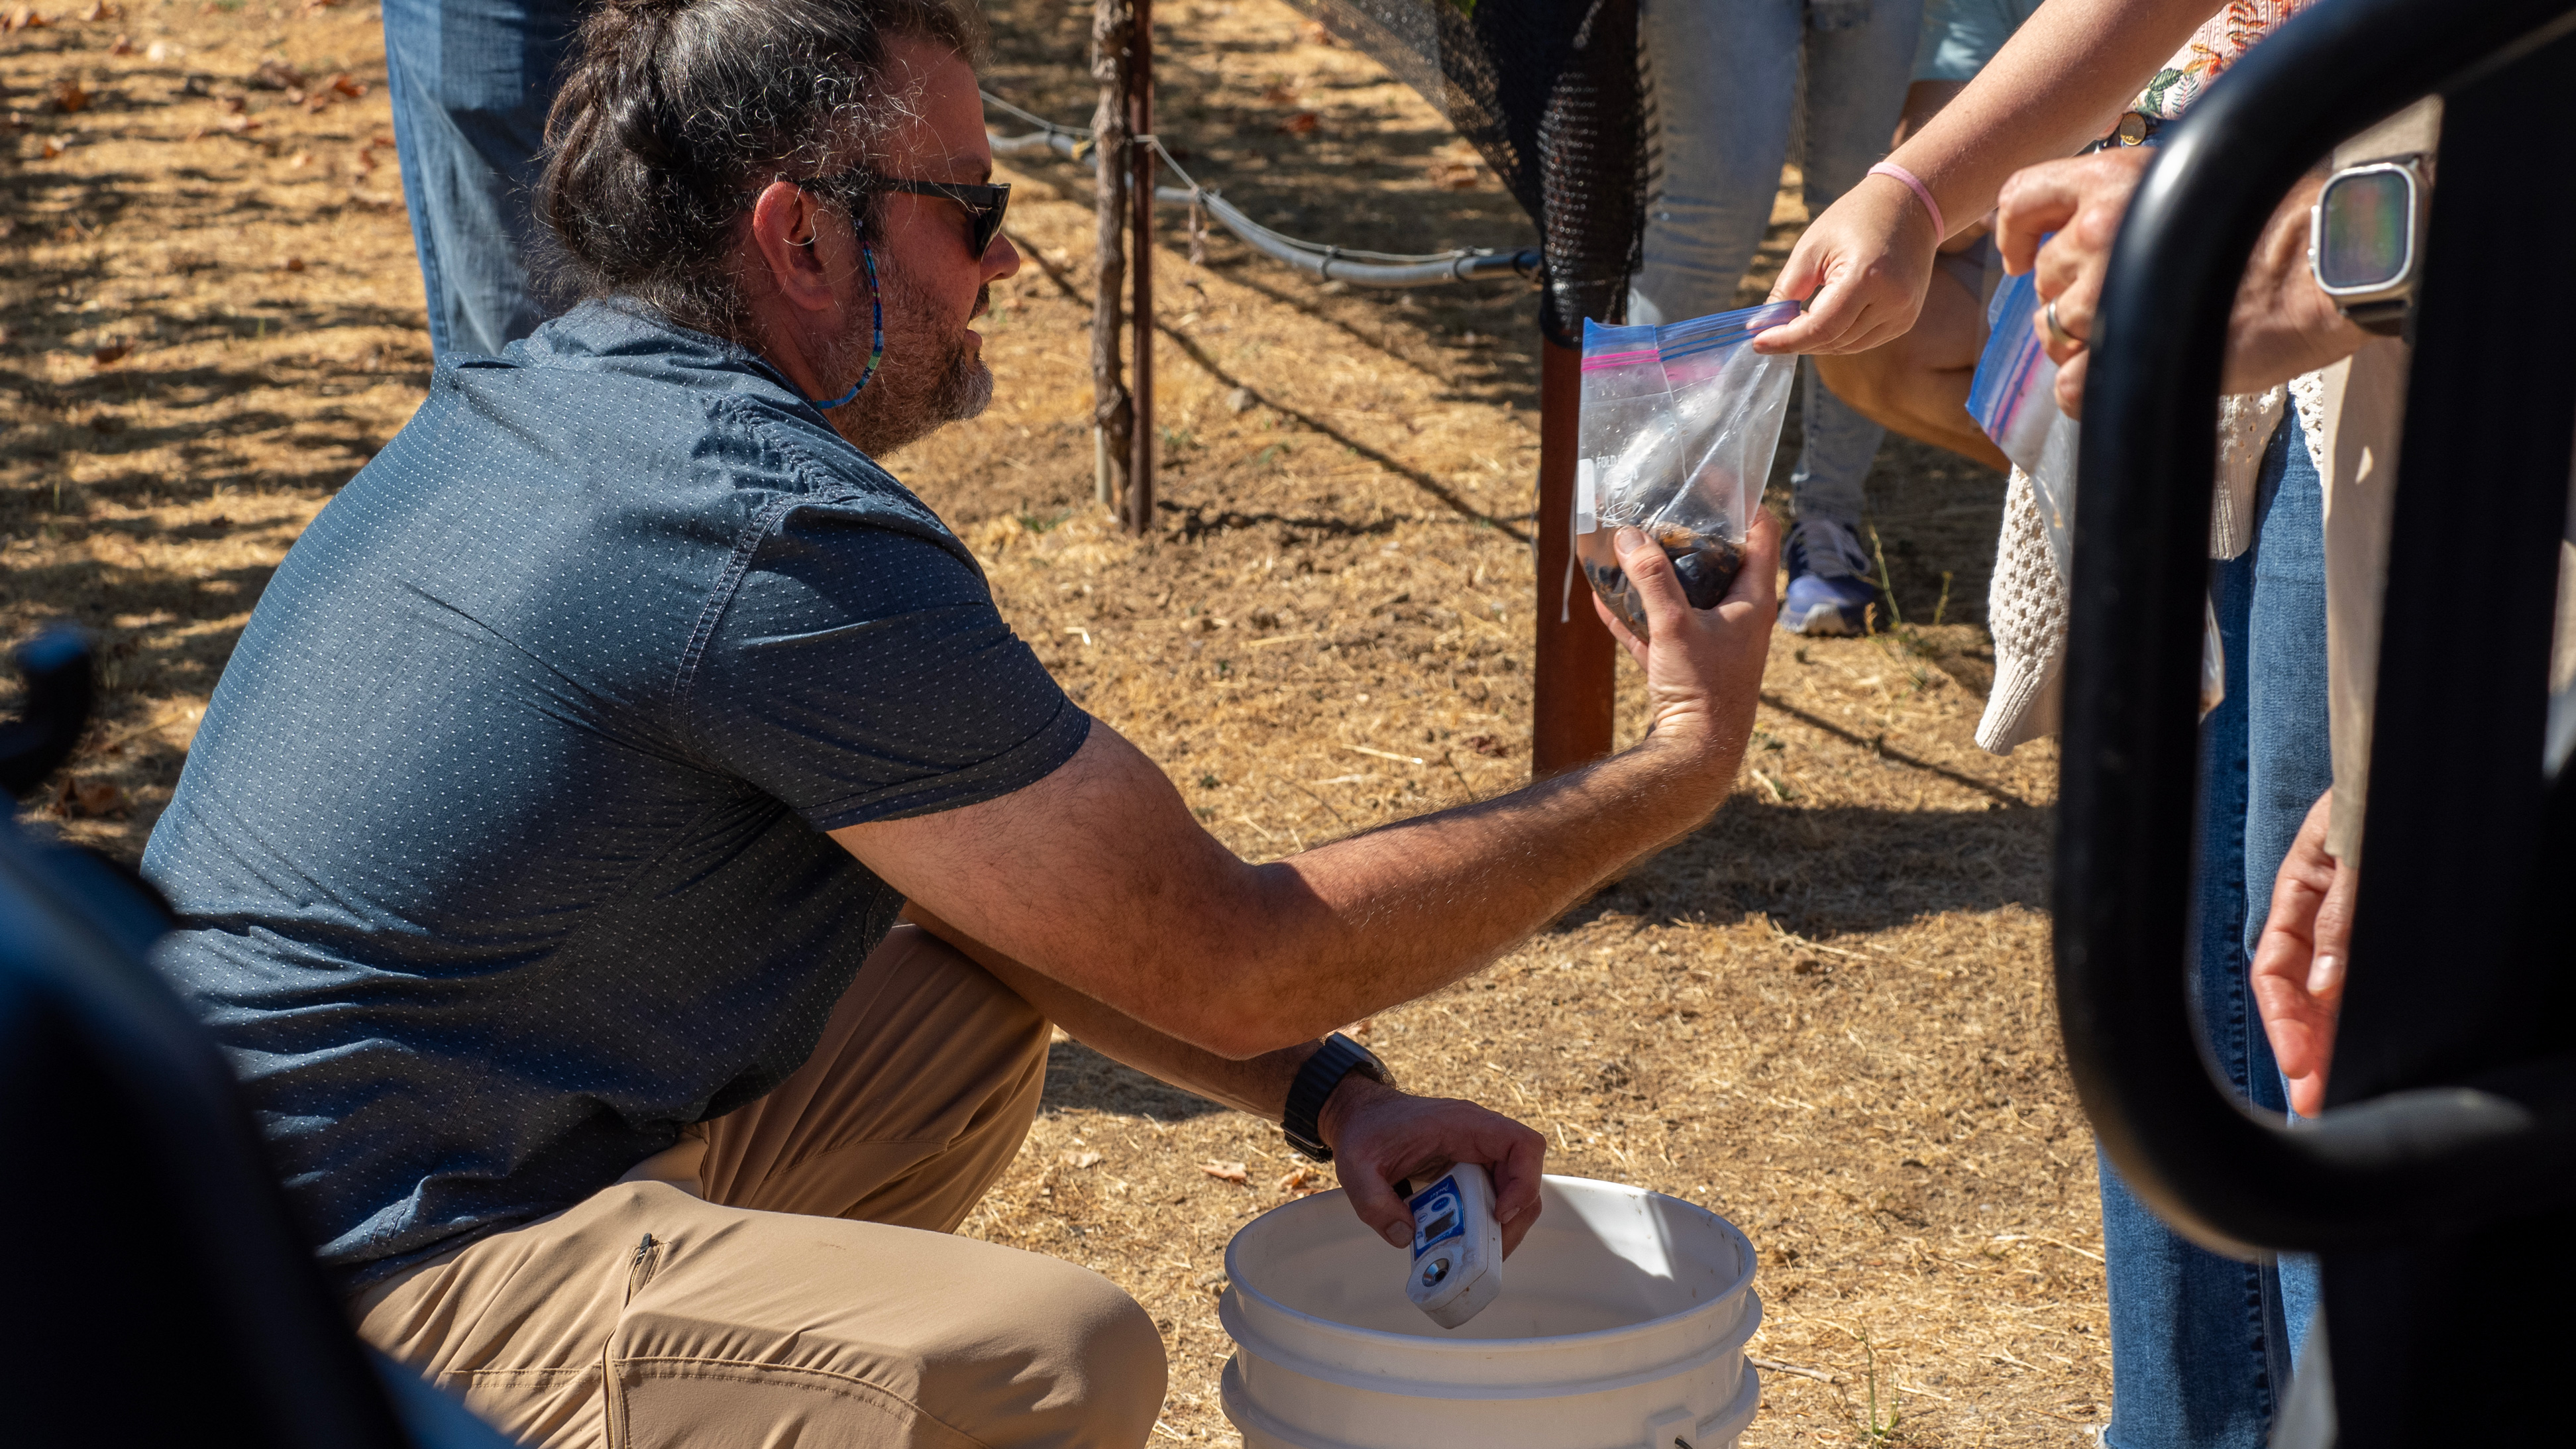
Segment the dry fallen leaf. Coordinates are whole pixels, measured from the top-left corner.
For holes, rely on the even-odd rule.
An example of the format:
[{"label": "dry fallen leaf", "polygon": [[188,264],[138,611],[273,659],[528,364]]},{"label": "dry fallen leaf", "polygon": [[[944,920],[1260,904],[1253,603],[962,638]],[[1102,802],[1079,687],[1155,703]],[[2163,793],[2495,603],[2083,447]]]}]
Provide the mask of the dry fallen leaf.
[{"label": "dry fallen leaf", "polygon": [[1061,1154],[1061,1161],[1066,1165],[1079,1169],[1086,1169],[1097,1165],[1104,1160],[1104,1155],[1097,1151],[1081,1151],[1067,1150]]},{"label": "dry fallen leaf", "polygon": [[123,359],[132,351],[132,343],[122,338],[111,340],[94,351],[91,356],[95,367],[106,367]]},{"label": "dry fallen leaf", "polygon": [[73,113],[86,109],[92,103],[93,95],[75,78],[68,78],[56,83],[52,95],[53,104],[60,112]]},{"label": "dry fallen leaf", "polygon": [[124,791],[113,782],[84,776],[73,776],[65,780],[59,803],[62,813],[77,818],[100,818],[124,813],[128,802]]},{"label": "dry fallen leaf", "polygon": [[129,35],[120,33],[110,45],[109,52],[112,56],[122,57],[131,55],[135,48]]},{"label": "dry fallen leaf", "polygon": [[1199,1165],[1199,1170],[1214,1179],[1248,1185],[1249,1181],[1248,1170],[1243,1162],[1225,1162],[1212,1160]]},{"label": "dry fallen leaf", "polygon": [[122,6],[106,3],[106,0],[93,0],[92,4],[77,17],[85,22],[94,23],[107,19],[122,18]]},{"label": "dry fallen leaf", "polygon": [[10,31],[40,28],[51,24],[50,18],[37,14],[30,6],[21,6],[0,16],[0,33],[6,33]]},{"label": "dry fallen leaf", "polygon": [[[299,257],[294,257],[286,260],[283,264],[283,269],[289,272],[299,273],[305,270],[305,262]],[[299,165],[302,159],[302,153],[299,153]]]},{"label": "dry fallen leaf", "polygon": [[48,138],[42,144],[40,154],[42,158],[48,160],[56,158],[62,154],[62,148],[55,140]]},{"label": "dry fallen leaf", "polygon": [[1294,86],[1284,81],[1270,86],[1261,93],[1261,99],[1270,104],[1283,106],[1293,104],[1297,96],[1297,92]]},{"label": "dry fallen leaf", "polygon": [[1293,114],[1280,124],[1280,129],[1287,134],[1302,136],[1314,132],[1320,125],[1320,117],[1314,111],[1300,111]]},{"label": "dry fallen leaf", "polygon": [[366,84],[353,80],[346,72],[334,74],[326,84],[327,88],[351,99],[363,98],[367,92]]},{"label": "dry fallen leaf", "polygon": [[1309,21],[1301,30],[1301,37],[1306,43],[1320,46],[1331,47],[1337,46],[1341,43],[1321,21]]},{"label": "dry fallen leaf", "polygon": [[275,58],[262,61],[248,83],[255,88],[282,91],[303,89],[307,78],[291,66]]},{"label": "dry fallen leaf", "polygon": [[226,95],[219,98],[219,106],[227,114],[243,114],[247,107],[247,98],[239,95]]},{"label": "dry fallen leaf", "polygon": [[1473,161],[1446,160],[1435,163],[1429,170],[1429,176],[1434,184],[1445,189],[1460,190],[1474,189],[1478,179],[1478,167]]},{"label": "dry fallen leaf", "polygon": [[1300,1165],[1276,1183],[1276,1189],[1283,1192],[1296,1192],[1309,1189],[1309,1184],[1316,1182],[1319,1178],[1310,1166]]}]

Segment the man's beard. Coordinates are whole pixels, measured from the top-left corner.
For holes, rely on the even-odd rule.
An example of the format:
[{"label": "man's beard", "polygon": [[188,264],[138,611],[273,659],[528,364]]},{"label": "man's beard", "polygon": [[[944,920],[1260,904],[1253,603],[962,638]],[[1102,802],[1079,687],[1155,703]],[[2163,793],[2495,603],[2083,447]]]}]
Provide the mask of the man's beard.
[{"label": "man's beard", "polygon": [[[975,418],[990,406],[995,379],[975,351],[964,328],[945,333],[936,321],[937,310],[927,295],[897,278],[882,277],[886,352],[856,399],[829,415],[835,427],[848,441],[873,457],[882,457],[949,423]],[[859,379],[874,349],[873,308],[854,308],[862,323],[835,341],[822,358],[828,376],[844,389]],[[975,312],[982,312],[989,300],[989,286],[979,289]]]}]

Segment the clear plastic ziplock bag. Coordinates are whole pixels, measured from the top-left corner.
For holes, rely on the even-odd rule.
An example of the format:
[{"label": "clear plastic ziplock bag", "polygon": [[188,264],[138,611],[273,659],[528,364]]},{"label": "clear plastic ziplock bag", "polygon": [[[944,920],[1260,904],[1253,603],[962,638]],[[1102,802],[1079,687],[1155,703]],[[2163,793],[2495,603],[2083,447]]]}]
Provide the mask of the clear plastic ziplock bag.
[{"label": "clear plastic ziplock bag", "polygon": [[1648,634],[1647,620],[1611,544],[1616,528],[1636,525],[1665,550],[1693,608],[1712,608],[1724,595],[1742,565],[1746,532],[1765,484],[1783,424],[1796,358],[1756,354],[1746,343],[1757,333],[1797,317],[1799,303],[1781,302],[1653,327],[1585,326],[1573,526],[1575,556],[1594,590],[1640,639]]},{"label": "clear plastic ziplock bag", "polygon": [[1967,407],[1974,420],[2006,456],[2032,479],[2060,578],[2071,579],[2071,535],[2076,485],[2076,454],[2080,426],[2059,409],[2054,391],[2059,369],[2046,354],[2032,323],[2040,308],[2035,271],[2006,279],[1988,306],[1990,335],[1973,377]]}]

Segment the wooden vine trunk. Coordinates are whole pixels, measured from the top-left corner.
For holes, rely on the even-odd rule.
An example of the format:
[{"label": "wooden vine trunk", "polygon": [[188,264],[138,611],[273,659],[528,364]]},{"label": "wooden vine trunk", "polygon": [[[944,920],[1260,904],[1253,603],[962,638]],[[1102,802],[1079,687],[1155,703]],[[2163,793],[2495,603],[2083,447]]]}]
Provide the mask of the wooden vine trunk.
[{"label": "wooden vine trunk", "polygon": [[1097,257],[1092,345],[1096,499],[1102,507],[1116,512],[1124,499],[1133,443],[1134,403],[1124,379],[1121,343],[1126,266],[1124,240],[1128,201],[1127,191],[1131,52],[1135,34],[1132,0],[1095,0],[1090,69],[1101,90],[1095,114]]}]

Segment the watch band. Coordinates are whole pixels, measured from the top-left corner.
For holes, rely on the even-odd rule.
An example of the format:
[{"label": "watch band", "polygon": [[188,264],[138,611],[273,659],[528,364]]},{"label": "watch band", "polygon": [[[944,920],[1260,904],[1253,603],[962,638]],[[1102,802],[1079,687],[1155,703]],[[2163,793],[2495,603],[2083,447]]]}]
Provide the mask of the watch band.
[{"label": "watch band", "polygon": [[2341,306],[2337,309],[2349,320],[2365,330],[2381,336],[2397,337],[2403,336],[2411,302],[2410,296],[2401,296]]},{"label": "watch band", "polygon": [[1338,1032],[1328,1037],[1321,1049],[1304,1061],[1289,1090],[1282,1125],[1286,1140],[1303,1155],[1318,1163],[1331,1161],[1334,1153],[1321,1141],[1318,1119],[1321,1108],[1346,1076],[1355,1070],[1383,1084],[1391,1081],[1385,1065],[1362,1045]]}]

